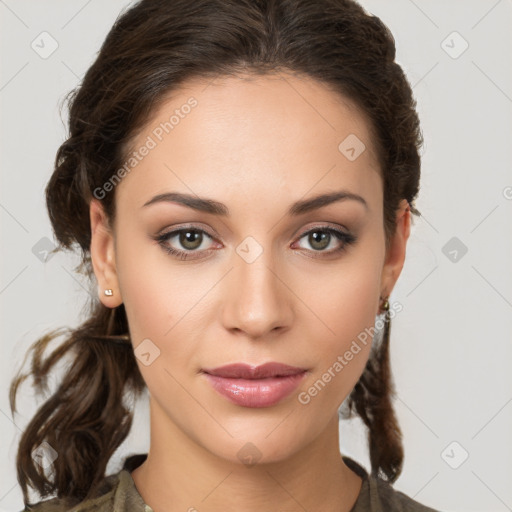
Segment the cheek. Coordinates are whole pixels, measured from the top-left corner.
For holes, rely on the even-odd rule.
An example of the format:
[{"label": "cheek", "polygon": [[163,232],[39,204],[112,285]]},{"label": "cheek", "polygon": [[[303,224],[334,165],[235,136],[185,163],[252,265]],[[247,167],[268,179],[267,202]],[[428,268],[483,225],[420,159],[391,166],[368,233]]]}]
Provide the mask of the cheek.
[{"label": "cheek", "polygon": [[179,272],[173,270],[166,262],[162,251],[147,240],[141,240],[131,243],[136,237],[130,236],[126,230],[118,236],[118,252],[121,256],[116,262],[120,288],[134,346],[135,347],[145,339],[150,339],[160,348],[165,341],[170,339],[174,326],[183,314],[184,305],[179,290],[184,288],[180,280]]},{"label": "cheek", "polygon": [[[371,346],[379,300],[380,267],[377,257],[360,257],[346,262],[346,266],[341,265],[333,272],[315,281],[316,286],[309,282],[308,304],[312,311],[318,312],[325,335],[318,337],[319,343],[314,351],[318,364],[313,375],[302,389],[311,396],[321,392],[323,397],[320,401],[326,400],[335,405],[339,405],[356,384],[367,362]],[[323,282],[322,293],[318,286]]]},{"label": "cheek", "polygon": [[366,329],[374,325],[378,308],[380,289],[380,269],[378,260],[369,258],[365,261],[363,257],[358,256],[328,273],[313,280],[309,280],[307,286],[309,290],[304,289],[311,310],[317,312],[320,319],[327,329],[323,330],[327,333],[328,347],[342,349],[344,345]]},{"label": "cheek", "polygon": [[155,373],[155,369],[164,367],[169,370],[195,367],[197,347],[194,333],[201,323],[201,318],[205,316],[205,298],[219,277],[212,275],[200,278],[193,266],[181,265],[170,259],[161,248],[141,239],[138,243],[126,243],[137,238],[129,235],[127,229],[124,235],[120,234],[118,243],[120,258],[117,264],[120,286],[134,348],[137,356],[137,348],[143,341],[159,353],[159,358],[150,366],[139,365],[145,380],[149,379],[148,388]]}]

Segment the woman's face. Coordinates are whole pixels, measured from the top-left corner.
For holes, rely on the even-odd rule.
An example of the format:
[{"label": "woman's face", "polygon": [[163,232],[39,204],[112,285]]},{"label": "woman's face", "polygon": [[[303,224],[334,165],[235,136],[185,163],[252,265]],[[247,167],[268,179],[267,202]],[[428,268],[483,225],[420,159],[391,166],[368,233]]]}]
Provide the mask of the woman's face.
[{"label": "woman's face", "polygon": [[[368,125],[356,108],[320,83],[290,75],[227,77],[210,82],[194,80],[168,97],[134,141],[132,159],[115,188],[116,216],[113,236],[98,227],[106,225],[96,200],[91,205],[93,239],[91,250],[100,288],[114,288],[114,296],[101,298],[109,308],[124,303],[138,364],[151,395],[152,437],[182,436],[218,456],[238,463],[245,451],[262,462],[287,458],[319,437],[337,416],[337,408],[353,388],[363,370],[369,354],[371,337],[360,336],[374,326],[381,296],[389,294],[402,268],[404,239],[395,243],[394,253],[386,260],[383,220],[383,187]],[[209,376],[205,372],[234,362],[255,366],[274,361],[307,371],[292,377],[250,381]],[[314,198],[339,194],[336,200]]]}]

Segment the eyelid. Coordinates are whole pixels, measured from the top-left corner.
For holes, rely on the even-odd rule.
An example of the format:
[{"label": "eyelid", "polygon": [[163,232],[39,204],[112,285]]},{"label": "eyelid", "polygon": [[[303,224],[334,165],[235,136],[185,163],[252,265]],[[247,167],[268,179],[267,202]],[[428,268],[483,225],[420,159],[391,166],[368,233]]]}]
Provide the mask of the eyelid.
[{"label": "eyelid", "polygon": [[173,234],[174,235],[178,234],[179,232],[184,231],[188,229],[206,233],[209,237],[213,239],[217,239],[218,235],[214,232],[209,229],[204,227],[203,225],[191,223],[192,224],[188,224],[175,226],[169,229],[165,228],[158,232],[155,236],[155,238],[158,238]]},{"label": "eyelid", "polygon": [[300,239],[305,235],[315,229],[322,230],[332,229],[341,233],[348,235],[350,234],[350,231],[344,226],[337,224],[332,223],[325,221],[326,222],[316,224],[308,227],[301,231],[299,235],[296,235],[296,238]]}]

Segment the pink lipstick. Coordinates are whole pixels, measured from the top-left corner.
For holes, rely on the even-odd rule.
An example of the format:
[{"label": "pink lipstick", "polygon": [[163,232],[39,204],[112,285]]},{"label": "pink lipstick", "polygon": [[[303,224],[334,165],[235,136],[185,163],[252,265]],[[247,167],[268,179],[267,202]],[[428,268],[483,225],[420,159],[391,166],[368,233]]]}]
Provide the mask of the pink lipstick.
[{"label": "pink lipstick", "polygon": [[270,362],[259,366],[254,366],[243,363],[231,364],[216,368],[202,370],[208,381],[215,390],[235,404],[245,407],[268,407],[276,404],[290,394],[299,384],[306,374],[306,369],[296,367],[274,362]]}]

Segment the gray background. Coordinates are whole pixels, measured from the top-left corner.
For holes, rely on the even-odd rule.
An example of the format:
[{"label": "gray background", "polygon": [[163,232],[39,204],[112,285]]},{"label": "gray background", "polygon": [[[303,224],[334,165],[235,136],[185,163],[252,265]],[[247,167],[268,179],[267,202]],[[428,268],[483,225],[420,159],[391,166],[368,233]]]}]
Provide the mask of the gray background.
[{"label": "gray background", "polygon": [[[512,374],[509,370],[512,359],[512,180],[510,147],[512,140],[512,4],[510,0],[433,1],[419,0],[365,0],[361,3],[390,27],[396,39],[398,58],[414,89],[425,138],[421,191],[417,206],[424,216],[413,224],[404,270],[391,297],[405,308],[392,322],[392,361],[397,389],[396,408],[403,431],[406,455],[404,470],[395,487],[421,502],[446,511],[512,511]],[[0,0],[2,68],[0,77],[1,153],[0,222],[2,232],[0,289],[2,341],[0,414],[1,452],[0,511],[20,511],[23,506],[14,468],[16,442],[41,399],[34,396],[29,385],[21,389],[20,413],[12,421],[6,390],[29,345],[45,330],[63,325],[77,326],[90,285],[72,271],[78,259],[65,253],[41,260],[53,237],[42,194],[51,173],[55,154],[66,133],[58,106],[65,93],[77,85],[118,14],[130,2],[119,0],[18,1]],[[108,470],[118,471],[120,459],[129,453],[148,451],[147,403],[140,401],[131,435],[114,456]],[[365,441],[359,420],[342,421],[341,450],[369,467]],[[59,46],[48,56],[53,44]]]}]

